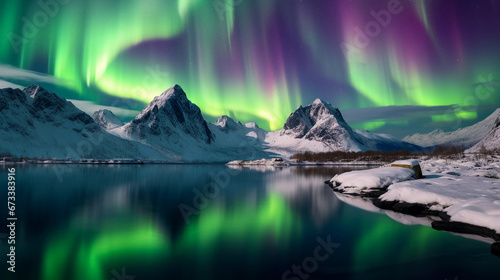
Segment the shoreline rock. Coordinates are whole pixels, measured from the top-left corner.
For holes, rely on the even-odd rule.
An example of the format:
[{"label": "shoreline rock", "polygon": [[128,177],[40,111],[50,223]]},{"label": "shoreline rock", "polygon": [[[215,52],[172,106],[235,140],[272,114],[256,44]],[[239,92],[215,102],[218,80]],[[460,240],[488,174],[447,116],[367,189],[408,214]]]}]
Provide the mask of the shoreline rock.
[{"label": "shoreline rock", "polygon": [[[419,204],[396,201],[385,201],[378,198],[383,193],[387,192],[387,188],[385,189],[378,189],[372,192],[359,194],[347,193],[347,195],[357,196],[371,199],[373,205],[381,209],[388,210],[417,217],[426,217],[430,216],[439,217],[442,221],[435,221],[431,223],[431,226],[434,230],[451,232],[455,233],[470,234],[490,238],[499,242],[491,243],[491,253],[500,258],[500,235],[494,230],[489,228],[461,222],[450,221],[450,217],[445,211],[430,210],[430,205]],[[343,193],[342,191],[338,189],[329,181],[325,181],[334,192]]]},{"label": "shoreline rock", "polygon": [[496,241],[500,241],[500,234],[497,234],[494,230],[484,227],[461,222],[449,221],[433,221],[432,224],[432,228],[436,230],[467,234],[472,234],[494,239]]},{"label": "shoreline rock", "polygon": [[492,254],[498,257],[500,257],[500,242],[496,242],[491,245],[491,250],[490,250]]}]

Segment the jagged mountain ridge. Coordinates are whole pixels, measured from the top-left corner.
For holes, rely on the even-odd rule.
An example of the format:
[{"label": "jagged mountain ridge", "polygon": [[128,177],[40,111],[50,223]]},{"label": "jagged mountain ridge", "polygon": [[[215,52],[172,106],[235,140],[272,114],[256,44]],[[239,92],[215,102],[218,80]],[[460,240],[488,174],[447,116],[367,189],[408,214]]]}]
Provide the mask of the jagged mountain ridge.
[{"label": "jagged mountain ridge", "polygon": [[467,151],[468,152],[480,152],[484,149],[489,150],[500,150],[500,109],[497,109],[494,114],[498,113],[493,127],[489,133],[479,142]]},{"label": "jagged mountain ridge", "polygon": [[127,158],[132,159],[141,154],[140,150],[147,152],[148,148],[139,146],[135,144],[107,133],[88,115],[74,106],[71,102],[59,97],[55,94],[35,85],[31,85],[23,90],[9,88],[0,90],[0,154],[6,156],[38,158],[78,159],[85,158],[108,159],[115,158],[120,159]]},{"label": "jagged mountain ridge", "polygon": [[291,114],[285,123],[279,135],[287,135],[313,141],[321,141],[337,147],[345,147],[346,150],[357,149],[363,145],[362,140],[345,121],[340,111],[329,103],[317,98],[311,105],[304,107],[301,106]]},{"label": "jagged mountain ridge", "polygon": [[404,137],[402,140],[411,143],[424,147],[428,147],[440,145],[457,146],[461,146],[467,149],[475,145],[483,139],[494,127],[496,121],[500,115],[500,108],[494,111],[493,113],[483,120],[473,125],[455,130],[456,131],[446,132],[442,130],[435,130],[427,134],[419,134],[419,133]]},{"label": "jagged mountain ridge", "polygon": [[[59,134],[63,135],[65,130],[71,130],[76,133],[84,132],[101,134],[108,141],[106,145],[99,145],[100,155],[95,154],[88,155],[97,158],[115,157],[122,158],[151,159],[176,162],[183,161],[195,162],[204,161],[227,161],[237,159],[252,159],[275,156],[289,156],[295,153],[307,151],[317,152],[338,150],[343,151],[361,151],[373,149],[386,150],[406,148],[416,150],[416,146],[405,143],[389,136],[354,130],[346,123],[338,109],[330,104],[318,99],[311,105],[300,107],[290,115],[282,130],[273,132],[266,132],[253,123],[242,124],[233,120],[227,116],[222,116],[213,124],[205,121],[198,106],[190,102],[185,93],[178,84],[159,95],[131,121],[124,125],[112,112],[102,110],[94,113],[94,119],[79,110],[72,104],[52,93],[42,90],[43,94],[36,93],[42,88],[33,85],[25,90],[26,104],[19,105],[28,111],[33,111],[37,108],[51,113],[40,115],[26,113],[26,123],[30,120],[43,121],[46,125],[40,131],[49,131],[51,126],[58,127],[58,123],[64,123]],[[0,100],[0,109],[13,103],[7,98],[21,98],[10,90],[8,94],[3,94]],[[78,134],[71,140],[59,136],[57,141],[71,143],[80,141],[89,135]],[[42,155],[46,157],[67,157],[64,152],[52,150]],[[39,153],[26,150],[15,156],[40,157]],[[71,106],[71,112],[64,114],[53,113],[60,107]],[[29,135],[38,140],[39,135],[31,135],[32,129],[26,128],[24,134]],[[6,122],[5,131],[16,127],[13,122]],[[53,145],[53,149],[65,150],[59,145]],[[39,140],[41,146],[49,144]],[[15,115],[11,112],[2,115]],[[27,104],[31,102],[36,105]]]},{"label": "jagged mountain ridge", "polygon": [[266,140],[269,144],[269,151],[290,156],[295,153],[308,151],[313,152],[344,151],[351,151],[355,152],[360,151],[374,150],[385,151],[406,149],[411,151],[420,150],[419,146],[407,143],[390,136],[382,134],[376,134],[366,131],[352,129],[344,119],[339,109],[327,102],[317,99],[313,103],[305,107],[299,106],[288,118],[282,130],[268,133]]},{"label": "jagged mountain ridge", "polygon": [[96,123],[106,130],[113,129],[124,125],[124,124],[114,113],[109,110],[105,109],[103,109],[97,111],[93,113],[92,117]]},{"label": "jagged mountain ridge", "polygon": [[199,107],[189,101],[184,91],[179,85],[175,86],[165,91],[159,96],[155,97],[149,105],[145,108],[130,122],[125,125],[123,129],[129,137],[137,139],[143,139],[148,135],[154,135],[165,141],[169,141],[173,139],[180,139],[184,134],[208,144],[212,142],[214,137],[202,115]]},{"label": "jagged mountain ridge", "polygon": [[177,161],[187,161],[194,162],[201,161],[222,162],[243,156],[248,159],[255,159],[269,156],[262,148],[261,143],[251,135],[247,136],[250,130],[226,116],[219,119],[219,123],[212,124],[205,121],[198,106],[189,101],[184,91],[179,85],[175,85],[158,96],[145,108],[141,112],[135,119],[120,127],[108,131],[120,137],[145,144],[164,153],[173,153]]}]

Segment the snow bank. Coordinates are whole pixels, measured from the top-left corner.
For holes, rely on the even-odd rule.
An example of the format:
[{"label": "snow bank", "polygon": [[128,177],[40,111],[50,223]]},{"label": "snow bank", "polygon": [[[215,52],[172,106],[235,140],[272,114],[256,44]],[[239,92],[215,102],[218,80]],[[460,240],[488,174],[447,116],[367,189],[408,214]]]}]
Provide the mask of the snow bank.
[{"label": "snow bank", "polygon": [[442,211],[446,212],[451,217],[451,221],[461,222],[486,227],[494,230],[500,233],[500,181],[496,179],[466,176],[459,176],[444,174],[432,174],[425,179],[396,183],[390,186],[385,194],[381,195],[380,199],[384,201],[395,201],[419,204],[428,205],[431,210]]},{"label": "snow bank", "polygon": [[[354,171],[337,175],[330,181],[336,190],[347,193],[361,193],[367,189],[382,188],[388,185],[387,192],[378,197],[383,201],[406,202],[405,203],[426,205],[429,210],[442,211],[450,216],[450,220],[488,228],[500,233],[500,180],[494,178],[500,178],[500,161],[494,156],[481,160],[477,160],[470,156],[456,160],[429,159],[419,162],[426,174],[426,178],[417,180],[411,180],[414,173],[410,169],[398,167],[389,167],[360,171]],[[419,164],[416,160],[396,161],[392,164],[410,165],[414,166]]]},{"label": "snow bank", "polygon": [[415,179],[415,172],[411,169],[399,167],[382,167],[380,168],[358,171],[353,171],[335,175],[330,181],[333,187],[337,190],[346,193],[360,193],[363,191],[373,189],[383,189],[394,183]]}]

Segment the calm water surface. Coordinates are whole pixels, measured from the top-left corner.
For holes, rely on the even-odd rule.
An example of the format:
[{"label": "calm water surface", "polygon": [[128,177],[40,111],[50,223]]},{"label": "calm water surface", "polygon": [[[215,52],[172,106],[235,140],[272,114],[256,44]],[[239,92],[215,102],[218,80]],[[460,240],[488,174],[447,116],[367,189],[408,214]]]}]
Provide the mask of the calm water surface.
[{"label": "calm water surface", "polygon": [[[16,166],[16,214],[18,218],[16,230],[16,274],[7,272],[6,256],[8,249],[5,225],[0,230],[0,247],[2,266],[1,279],[40,279],[47,280],[70,279],[94,280],[147,279],[445,279],[499,279],[500,259],[489,253],[489,244],[437,231],[423,225],[405,225],[394,220],[413,220],[409,217],[366,211],[343,202],[323,182],[336,174],[350,169],[329,167],[291,167],[279,169],[249,169],[237,170],[221,165],[99,165],[39,166]],[[2,224],[7,224],[7,168],[0,167],[2,181],[5,186],[0,196],[4,206],[1,212]],[[353,200],[355,204],[363,205],[362,201]]]}]

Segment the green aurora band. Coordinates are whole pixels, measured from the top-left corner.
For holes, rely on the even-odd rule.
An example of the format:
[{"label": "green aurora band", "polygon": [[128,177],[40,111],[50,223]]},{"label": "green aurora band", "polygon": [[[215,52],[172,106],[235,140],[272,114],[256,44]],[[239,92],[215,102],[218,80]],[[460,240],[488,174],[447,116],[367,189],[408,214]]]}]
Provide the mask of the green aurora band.
[{"label": "green aurora band", "polygon": [[[451,113],[452,117],[463,119],[476,119],[479,104],[500,104],[499,94],[477,96],[474,85],[491,81],[484,78],[500,76],[498,54],[499,39],[473,41],[476,31],[487,37],[498,24],[499,5],[486,1],[482,11],[487,22],[480,31],[464,17],[467,7],[454,6],[454,1],[431,6],[430,1],[401,1],[402,13],[392,15],[391,23],[354,55],[345,57],[339,44],[352,41],[355,27],[363,27],[372,19],[371,10],[378,11],[386,7],[387,1],[333,1],[321,3],[294,3],[290,1],[204,0],[91,1],[59,0],[28,1],[4,0],[1,4],[0,32],[9,39],[0,41],[0,58],[2,63],[55,76],[59,81],[59,85],[79,94],[81,99],[109,103],[109,97],[130,98],[145,103],[176,83],[183,87],[191,100],[202,108],[204,114],[213,117],[226,114],[242,121],[258,121],[263,128],[273,130],[279,129],[289,114],[299,105],[320,97],[343,109],[402,105],[435,106],[460,105],[469,108]],[[359,128],[375,129],[388,124],[409,125],[404,121],[392,121],[379,119],[359,124]],[[439,122],[450,118],[450,113],[432,115],[432,121]]]}]

